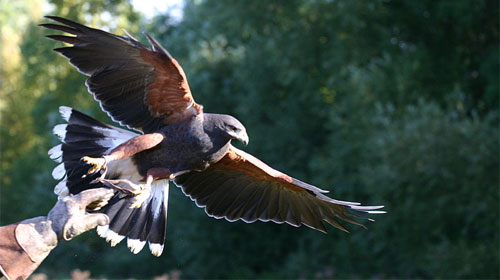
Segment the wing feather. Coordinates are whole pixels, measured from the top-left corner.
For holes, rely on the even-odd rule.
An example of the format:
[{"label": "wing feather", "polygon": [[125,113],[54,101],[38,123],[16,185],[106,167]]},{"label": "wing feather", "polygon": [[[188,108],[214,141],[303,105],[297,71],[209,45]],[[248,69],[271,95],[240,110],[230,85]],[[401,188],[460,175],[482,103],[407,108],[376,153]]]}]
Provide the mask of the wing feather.
[{"label": "wing feather", "polygon": [[384,206],[362,206],[358,203],[336,200],[324,195],[325,191],[275,170],[256,158],[231,146],[228,153],[218,162],[203,171],[194,171],[178,176],[175,180],[176,185],[182,188],[185,194],[195,201],[199,207],[204,207],[207,214],[216,218],[225,218],[230,221],[241,220],[248,222],[253,222],[257,220],[281,223],[285,222],[294,226],[304,225],[326,233],[326,229],[323,221],[343,231],[348,230],[337,220],[341,220],[361,226],[365,226],[352,218],[364,218],[356,213],[379,214],[385,211],[376,211]]},{"label": "wing feather", "polygon": [[150,36],[145,34],[151,45],[151,50],[129,35],[123,36],[116,35],[100,30],[91,28],[64,18],[48,16],[46,17],[62,24],[40,24],[46,28],[65,32],[75,36],[57,35],[47,35],[48,38],[73,45],[72,46],[53,49],[69,59],[71,64],[75,66],[79,71],[89,77],[86,84],[89,91],[100,104],[102,109],[115,121],[134,129],[145,132],[152,132],[165,125],[185,120],[202,113],[202,106],[196,103],[193,98],[184,71],[174,58],[155,40]]},{"label": "wing feather", "polygon": [[274,190],[271,188],[264,188],[261,200],[259,202],[255,214],[258,219],[263,220],[269,220],[268,215],[269,209],[270,193]]}]

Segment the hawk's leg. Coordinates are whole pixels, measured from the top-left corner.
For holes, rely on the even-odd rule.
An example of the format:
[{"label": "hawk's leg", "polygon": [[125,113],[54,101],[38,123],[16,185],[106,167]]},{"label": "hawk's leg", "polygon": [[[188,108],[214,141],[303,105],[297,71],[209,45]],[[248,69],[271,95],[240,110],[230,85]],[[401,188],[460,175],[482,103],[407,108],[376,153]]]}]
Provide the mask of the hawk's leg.
[{"label": "hawk's leg", "polygon": [[134,198],[134,203],[132,203],[131,208],[140,208],[144,202],[150,195],[152,191],[151,186],[152,182],[156,180],[167,179],[173,179],[173,174],[166,168],[152,168],[147,171],[145,180],[146,184],[144,186]]},{"label": "hawk's leg", "polygon": [[[90,183],[101,183],[108,187],[113,188],[131,195],[139,195],[141,192],[142,187],[139,185],[134,183],[129,180],[125,179],[113,179],[115,180],[100,178],[98,178],[94,180]],[[117,185],[121,183],[121,186]]]},{"label": "hawk's leg", "polygon": [[159,144],[164,140],[165,136],[161,133],[151,133],[134,137],[130,139],[111,150],[109,154],[99,158],[94,158],[86,156],[81,159],[88,164],[92,165],[88,172],[88,174],[94,173],[100,170],[106,170],[106,166],[110,161],[123,159],[131,156],[142,151],[153,148]]}]

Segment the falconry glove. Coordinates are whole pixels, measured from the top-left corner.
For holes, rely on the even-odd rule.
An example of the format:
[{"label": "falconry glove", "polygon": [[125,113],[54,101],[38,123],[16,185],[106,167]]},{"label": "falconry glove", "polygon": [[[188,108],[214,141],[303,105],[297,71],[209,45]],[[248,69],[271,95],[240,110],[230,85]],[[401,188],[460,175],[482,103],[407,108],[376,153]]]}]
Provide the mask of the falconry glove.
[{"label": "falconry glove", "polygon": [[90,214],[86,212],[87,207],[90,206],[97,209],[106,205],[113,195],[113,190],[104,188],[86,190],[77,195],[64,197],[59,200],[49,213],[47,217],[38,217],[23,221],[17,226],[15,234],[19,244],[29,256],[33,262],[41,262],[57,244],[60,239],[67,241],[99,225],[105,225],[109,224],[109,219],[107,215],[100,213],[94,213]]}]

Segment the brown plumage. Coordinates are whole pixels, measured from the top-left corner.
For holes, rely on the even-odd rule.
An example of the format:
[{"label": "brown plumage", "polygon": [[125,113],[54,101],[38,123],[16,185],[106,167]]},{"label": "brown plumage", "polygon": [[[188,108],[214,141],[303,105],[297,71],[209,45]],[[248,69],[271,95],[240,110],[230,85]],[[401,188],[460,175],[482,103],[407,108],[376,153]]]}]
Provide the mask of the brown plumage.
[{"label": "brown plumage", "polygon": [[41,24],[47,28],[68,32],[75,36],[47,35],[52,39],[68,43],[74,46],[54,49],[68,58],[78,70],[89,77],[86,83],[89,91],[113,120],[143,133],[140,135],[104,124],[68,107],[61,107],[60,111],[69,124],[56,126],[54,131],[64,143],[49,150],[50,157],[63,163],[53,171],[54,178],[62,180],[54,190],[59,196],[105,185],[117,189],[115,197],[102,211],[110,216],[111,222],[108,227],[98,229],[99,234],[115,245],[127,235],[129,248],[136,254],[148,240],[152,253],[159,256],[163,250],[168,196],[168,182],[172,181],[211,216],[232,221],[241,219],[246,222],[269,221],[297,226],[304,225],[326,233],[324,221],[346,232],[348,230],[336,220],[342,220],[359,225],[353,218],[362,218],[358,213],[377,214],[382,206],[361,206],[357,203],[336,200],[325,196],[325,191],[273,169],[255,157],[232,146],[230,141],[235,139],[247,144],[248,138],[244,126],[233,116],[203,113],[203,107],[194,101],[184,72],[175,59],[154,39],[146,35],[151,45],[149,49],[129,35],[119,36],[95,29],[58,17],[47,17],[65,25]]},{"label": "brown plumage", "polygon": [[[188,83],[183,70],[174,58],[152,38],[146,35],[152,46],[151,50],[130,36],[126,37],[119,36],[85,26],[63,18],[48,16],[46,17],[67,25],[41,24],[41,26],[66,32],[77,36],[47,35],[48,38],[72,44],[74,46],[53,49],[70,59],[70,63],[76,66],[80,72],[91,77],[86,82],[88,88],[110,117],[121,124],[143,132],[156,131],[159,127],[171,123],[186,120],[195,115],[203,113],[202,107],[194,102]],[[124,108],[133,113],[127,114]]]}]

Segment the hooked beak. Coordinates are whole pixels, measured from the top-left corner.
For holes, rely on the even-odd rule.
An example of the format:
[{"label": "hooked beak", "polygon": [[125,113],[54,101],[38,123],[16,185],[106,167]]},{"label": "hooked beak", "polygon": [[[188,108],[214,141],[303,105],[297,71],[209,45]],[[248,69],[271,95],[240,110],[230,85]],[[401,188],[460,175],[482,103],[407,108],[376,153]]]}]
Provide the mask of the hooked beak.
[{"label": "hooked beak", "polygon": [[237,135],[236,139],[240,141],[246,146],[247,146],[249,142],[249,138],[246,132],[247,131],[243,131],[241,132]]},{"label": "hooked beak", "polygon": [[238,139],[246,146],[247,146],[249,142],[249,138],[246,132],[242,132],[241,134],[242,134],[240,138]]},{"label": "hooked beak", "polygon": [[238,133],[234,131],[229,131],[228,133],[231,138],[237,140],[241,141],[245,146],[248,145],[249,139],[249,138],[245,130],[242,130],[238,132]]}]

